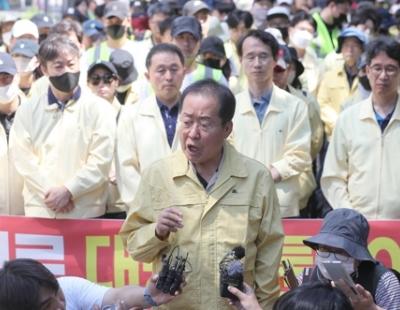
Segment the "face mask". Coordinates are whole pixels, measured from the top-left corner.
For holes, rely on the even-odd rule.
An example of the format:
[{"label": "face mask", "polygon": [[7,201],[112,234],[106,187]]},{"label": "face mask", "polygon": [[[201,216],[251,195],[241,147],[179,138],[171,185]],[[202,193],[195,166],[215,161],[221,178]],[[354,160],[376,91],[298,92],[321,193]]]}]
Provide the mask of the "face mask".
[{"label": "face mask", "polygon": [[370,91],[371,91],[371,87],[367,76],[365,75],[363,76],[362,76],[358,78],[360,83],[365,90]]},{"label": "face mask", "polygon": [[44,33],[40,34],[39,35],[39,44],[47,38],[48,34]]},{"label": "face mask", "polygon": [[58,90],[66,93],[70,92],[74,90],[78,84],[79,80],[80,73],[79,71],[77,72],[66,72],[61,75],[57,76],[53,76],[49,77],[49,79],[52,85]]},{"label": "face mask", "polygon": [[342,27],[343,24],[347,22],[347,15],[345,14],[340,14],[339,17],[335,18],[334,19],[334,24],[339,27]]},{"label": "face mask", "polygon": [[293,30],[293,34],[290,39],[293,45],[298,48],[301,49],[306,49],[310,44],[313,38],[313,35],[309,32],[305,30],[295,30],[294,32]]},{"label": "face mask", "polygon": [[122,25],[112,25],[106,27],[106,33],[113,39],[118,39],[122,38],[125,33],[126,29],[126,27]]},{"label": "face mask", "polygon": [[7,32],[6,32],[2,34],[2,40],[5,45],[10,46],[11,37],[12,35],[11,31]]},{"label": "face mask", "polygon": [[35,69],[36,68],[35,63],[35,59],[33,58],[29,58],[21,56],[19,56],[13,58],[15,62],[17,68],[17,72],[20,73],[33,72]]},{"label": "face mask", "polygon": [[217,69],[221,69],[220,64],[220,60],[218,59],[209,58],[204,60],[203,59],[203,64],[206,66]]},{"label": "face mask", "polygon": [[14,76],[13,82],[10,84],[9,85],[0,87],[0,104],[5,105],[3,104],[7,104],[14,100],[17,95],[18,95],[19,89],[18,85],[18,81]]},{"label": "face mask", "polygon": [[353,273],[354,273],[355,269],[354,264],[355,260],[351,257],[349,258],[346,256],[338,254],[330,253],[329,253],[328,257],[323,258],[317,255],[316,254],[315,261],[318,268],[326,279],[330,279],[330,277],[328,273],[323,264],[323,262],[332,261],[339,261],[343,264],[342,265],[346,271],[349,275]]}]

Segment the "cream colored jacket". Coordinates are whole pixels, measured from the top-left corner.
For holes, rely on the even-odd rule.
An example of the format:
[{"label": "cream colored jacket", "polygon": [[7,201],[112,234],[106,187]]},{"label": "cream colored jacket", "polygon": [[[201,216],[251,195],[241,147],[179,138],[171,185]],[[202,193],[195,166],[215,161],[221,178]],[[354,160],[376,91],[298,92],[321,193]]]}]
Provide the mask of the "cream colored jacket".
[{"label": "cream colored jacket", "polygon": [[326,157],[321,183],[323,193],[333,208],[353,208],[361,213],[369,219],[400,219],[400,166],[399,162],[400,146],[400,100],[398,100],[396,108],[388,125],[383,133],[377,123],[370,98],[345,109],[339,117]]},{"label": "cream colored jacket", "polygon": [[142,171],[155,161],[170,154],[174,150],[178,149],[179,140],[176,134],[171,148],[168,142],[167,135],[161,113],[156,101],[156,97],[152,95],[145,100],[137,102],[135,105],[125,106],[121,111],[118,123],[117,144],[117,151],[116,155],[117,165],[117,182],[121,197],[125,204],[129,206],[133,202],[140,180]]},{"label": "cream colored jacket", "polygon": [[[81,95],[78,101],[69,100],[63,112],[54,104],[49,105],[47,92],[21,105],[17,112],[12,129],[13,135],[10,144],[17,169],[24,179],[24,185],[25,215],[30,216],[56,218],[85,218],[96,217],[104,214],[107,195],[108,177],[114,149],[115,129],[115,119],[109,116],[114,114],[109,103],[86,90],[82,89]],[[64,185],[71,193],[75,207],[70,213],[55,213],[46,207],[44,203],[44,195],[48,189]]]},{"label": "cream colored jacket", "polygon": [[[2,125],[0,124],[0,196],[0,214],[7,215],[24,215],[24,206],[22,193],[23,187],[23,181],[21,177],[16,170],[15,165],[12,159],[10,154],[9,145],[7,141],[6,133]],[[10,136],[12,133],[10,131]]]},{"label": "cream colored jacket", "polygon": [[261,126],[255,111],[248,91],[243,92],[236,96],[237,105],[234,120],[232,139],[236,149],[244,154],[261,162],[267,167],[271,165],[276,168],[282,177],[282,181],[276,184],[277,193],[283,217],[299,215],[299,200],[301,196],[299,188],[299,175],[311,167],[310,147],[311,143],[311,133],[307,107],[305,103],[294,96],[276,86],[273,86],[272,96]]},{"label": "cream colored jacket", "polygon": [[[227,299],[219,297],[219,263],[226,254],[236,246],[241,245],[245,248],[246,254],[244,260],[244,280],[250,285],[255,284],[255,292],[263,309],[271,309],[274,302],[279,295],[278,272],[283,242],[282,227],[274,185],[270,175],[263,165],[238,153],[232,146],[226,144],[224,148],[224,160],[215,184],[209,193],[205,191],[181,150],[153,164],[144,173],[133,205],[120,233],[128,252],[135,260],[153,263],[153,272],[159,272],[161,268],[161,256],[179,244],[181,253],[189,253],[190,266],[187,267],[186,285],[181,296],[160,309],[208,310],[232,309]],[[155,236],[156,219],[161,211],[169,207],[179,208],[183,215],[183,227],[175,233],[171,233],[167,240],[162,241]]]}]

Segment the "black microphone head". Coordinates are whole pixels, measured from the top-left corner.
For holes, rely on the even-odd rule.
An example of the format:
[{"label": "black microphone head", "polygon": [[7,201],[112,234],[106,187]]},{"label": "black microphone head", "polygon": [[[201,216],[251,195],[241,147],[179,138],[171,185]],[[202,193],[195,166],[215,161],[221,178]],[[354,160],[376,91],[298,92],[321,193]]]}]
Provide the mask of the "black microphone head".
[{"label": "black microphone head", "polygon": [[245,250],[242,246],[238,246],[236,247],[232,250],[232,251],[237,259],[240,259],[244,257],[245,255]]}]

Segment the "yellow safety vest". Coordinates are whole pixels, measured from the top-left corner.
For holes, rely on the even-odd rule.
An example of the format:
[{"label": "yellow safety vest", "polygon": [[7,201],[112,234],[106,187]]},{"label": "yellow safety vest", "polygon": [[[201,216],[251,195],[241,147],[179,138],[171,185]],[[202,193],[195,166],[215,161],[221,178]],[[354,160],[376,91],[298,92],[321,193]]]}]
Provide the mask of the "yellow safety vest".
[{"label": "yellow safety vest", "polygon": [[318,42],[314,42],[312,45],[316,52],[319,57],[323,58],[331,52],[336,50],[338,46],[338,38],[341,31],[336,27],[333,29],[331,35],[329,32],[326,25],[317,11],[312,16],[316,22],[317,28]]}]

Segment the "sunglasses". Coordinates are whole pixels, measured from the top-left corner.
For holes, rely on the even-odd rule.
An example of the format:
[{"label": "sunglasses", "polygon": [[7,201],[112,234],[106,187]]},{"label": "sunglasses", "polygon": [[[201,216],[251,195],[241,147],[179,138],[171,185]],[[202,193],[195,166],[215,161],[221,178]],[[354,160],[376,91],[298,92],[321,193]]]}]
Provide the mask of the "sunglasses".
[{"label": "sunglasses", "polygon": [[91,75],[93,76],[89,77],[89,83],[95,86],[99,85],[102,80],[104,84],[110,84],[116,79],[115,75],[102,75],[104,76],[96,75]]}]

